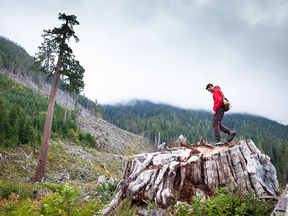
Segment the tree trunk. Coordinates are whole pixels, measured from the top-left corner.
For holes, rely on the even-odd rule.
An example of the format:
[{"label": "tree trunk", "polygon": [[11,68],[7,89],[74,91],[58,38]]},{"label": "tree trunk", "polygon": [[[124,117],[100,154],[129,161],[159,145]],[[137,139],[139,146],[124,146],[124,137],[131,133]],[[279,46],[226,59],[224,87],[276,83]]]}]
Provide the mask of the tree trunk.
[{"label": "tree trunk", "polygon": [[284,174],[285,178],[284,181],[287,185],[288,183],[288,162],[286,163],[285,172],[285,176]]},{"label": "tree trunk", "polygon": [[279,186],[277,179],[275,167],[271,163],[269,157],[261,153],[252,140],[226,143],[224,145],[215,147],[211,145],[207,146],[193,145],[195,146],[186,146],[186,139],[181,135],[178,140],[172,146],[172,148],[158,149],[152,152],[142,153],[134,156],[132,160],[127,162],[122,180],[118,184],[115,194],[108,204],[109,208],[105,209],[102,213],[105,215],[109,214],[113,209],[124,198],[129,196],[133,198],[133,203],[139,207],[145,205],[143,200],[148,200],[151,202],[156,202],[159,207],[166,208],[172,203],[176,202],[178,196],[178,201],[185,202],[192,204],[193,196],[200,193],[210,196],[214,194],[216,190],[221,188],[226,187],[231,191],[236,191],[240,188],[242,192],[247,193],[251,191],[262,196],[280,195]]},{"label": "tree trunk", "polygon": [[67,96],[65,109],[64,120],[65,123],[66,119],[68,104],[69,94],[67,91]]},{"label": "tree trunk", "polygon": [[157,148],[160,144],[160,133],[159,131],[158,141]]},{"label": "tree trunk", "polygon": [[52,123],[56,96],[58,83],[59,82],[60,74],[59,75],[60,65],[56,70],[54,75],[53,82],[50,94],[48,108],[47,112],[46,117],[43,134],[39,156],[39,157],[35,174],[33,178],[34,183],[35,182],[41,182],[45,180],[45,173],[47,160],[49,144],[51,132]]}]

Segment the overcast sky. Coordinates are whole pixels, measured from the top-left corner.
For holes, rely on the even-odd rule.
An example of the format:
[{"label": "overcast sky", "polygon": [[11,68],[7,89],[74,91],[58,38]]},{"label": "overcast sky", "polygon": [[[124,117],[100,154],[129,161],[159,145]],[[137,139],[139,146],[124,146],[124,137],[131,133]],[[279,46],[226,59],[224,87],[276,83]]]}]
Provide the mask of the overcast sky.
[{"label": "overcast sky", "polygon": [[287,125],[288,121],[288,101],[287,92],[288,70],[288,0],[217,0],[75,0],[0,0],[0,34],[17,43],[27,50],[29,54],[34,56],[42,40],[41,35],[44,29],[51,29],[59,27],[61,23],[58,19],[58,13],[75,14],[81,24],[75,27],[75,31],[80,40],[77,44],[71,43],[75,55],[86,70],[84,79],[85,87],[84,93],[89,98],[93,100],[97,99],[101,104],[109,104],[126,101],[133,99],[145,99],[155,102],[161,102],[185,108],[212,110],[213,101],[210,93],[205,90],[206,84],[211,83],[219,85],[233,106],[230,113],[236,113],[241,112],[260,115]]}]

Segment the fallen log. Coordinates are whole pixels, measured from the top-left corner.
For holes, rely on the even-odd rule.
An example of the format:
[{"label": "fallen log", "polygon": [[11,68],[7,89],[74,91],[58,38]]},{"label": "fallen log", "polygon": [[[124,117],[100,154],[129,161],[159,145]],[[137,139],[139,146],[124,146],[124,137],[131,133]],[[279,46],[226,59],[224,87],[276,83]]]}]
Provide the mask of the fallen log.
[{"label": "fallen log", "polygon": [[120,201],[127,197],[131,197],[134,205],[140,206],[145,204],[142,200],[147,200],[155,203],[162,208],[166,208],[177,201],[191,203],[194,195],[201,193],[212,196],[216,190],[221,188],[226,187],[231,191],[236,191],[240,188],[242,192],[247,193],[252,192],[260,195],[260,197],[280,195],[280,191],[275,168],[271,162],[269,157],[261,153],[252,140],[227,143],[223,145],[211,148],[207,146],[186,146],[185,138],[182,135],[172,146],[172,148],[158,149],[151,152],[142,153],[134,156],[131,161],[126,162],[125,171],[122,179],[118,184],[115,195],[108,204],[110,207],[101,212],[105,215],[109,215]]},{"label": "fallen log", "polygon": [[288,184],[287,184],[285,189],[281,195],[280,199],[279,199],[277,204],[274,209],[271,215],[271,216],[288,215]]}]

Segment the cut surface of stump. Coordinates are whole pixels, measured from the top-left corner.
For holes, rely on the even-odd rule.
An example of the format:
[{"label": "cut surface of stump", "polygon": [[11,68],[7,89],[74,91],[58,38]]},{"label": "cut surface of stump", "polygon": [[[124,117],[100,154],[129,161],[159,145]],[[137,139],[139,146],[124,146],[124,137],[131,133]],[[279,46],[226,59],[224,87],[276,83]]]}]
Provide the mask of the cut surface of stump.
[{"label": "cut surface of stump", "polygon": [[240,188],[241,192],[248,193],[252,191],[262,197],[267,196],[279,195],[280,194],[276,171],[268,156],[261,153],[261,152],[251,140],[246,141],[242,140],[241,141],[228,143],[212,148],[205,146],[191,146],[179,147],[185,144],[176,141],[176,147],[155,150],[151,152],[142,153],[134,156],[132,160],[127,162],[122,180],[118,184],[115,194],[108,204],[110,207],[103,211],[103,215],[108,215],[120,201],[127,197],[131,197],[135,205],[140,206],[144,204],[143,200],[148,200],[155,203],[162,208],[166,208],[175,202],[177,192],[178,201],[185,202],[192,204],[193,196],[203,193],[207,195],[212,196],[216,190],[221,188],[226,187],[231,191],[236,191]]}]

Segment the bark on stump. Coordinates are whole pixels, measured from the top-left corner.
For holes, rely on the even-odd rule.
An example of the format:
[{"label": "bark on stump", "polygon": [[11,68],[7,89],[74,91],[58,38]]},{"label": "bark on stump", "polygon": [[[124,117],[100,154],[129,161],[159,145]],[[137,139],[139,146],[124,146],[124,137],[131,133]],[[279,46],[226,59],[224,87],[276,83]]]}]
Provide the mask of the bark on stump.
[{"label": "bark on stump", "polygon": [[[262,197],[275,195],[279,195],[280,191],[275,168],[271,162],[269,157],[261,153],[252,140],[227,143],[223,145],[212,148],[207,146],[186,146],[182,139],[173,144],[173,148],[159,149],[152,152],[142,153],[134,156],[132,160],[127,162],[122,180],[118,184],[115,194],[108,204],[110,207],[101,212],[105,215],[109,215],[116,205],[123,199],[129,196],[133,199],[133,203],[139,206],[144,204],[143,200],[148,200],[151,202],[156,202],[161,208],[167,208],[175,199],[176,194],[180,191],[178,201],[186,202],[191,205],[193,196],[202,191],[207,195],[213,195],[215,191],[220,188],[226,187],[231,191],[241,190],[245,193],[252,191]],[[182,188],[179,189],[182,182]]]}]

